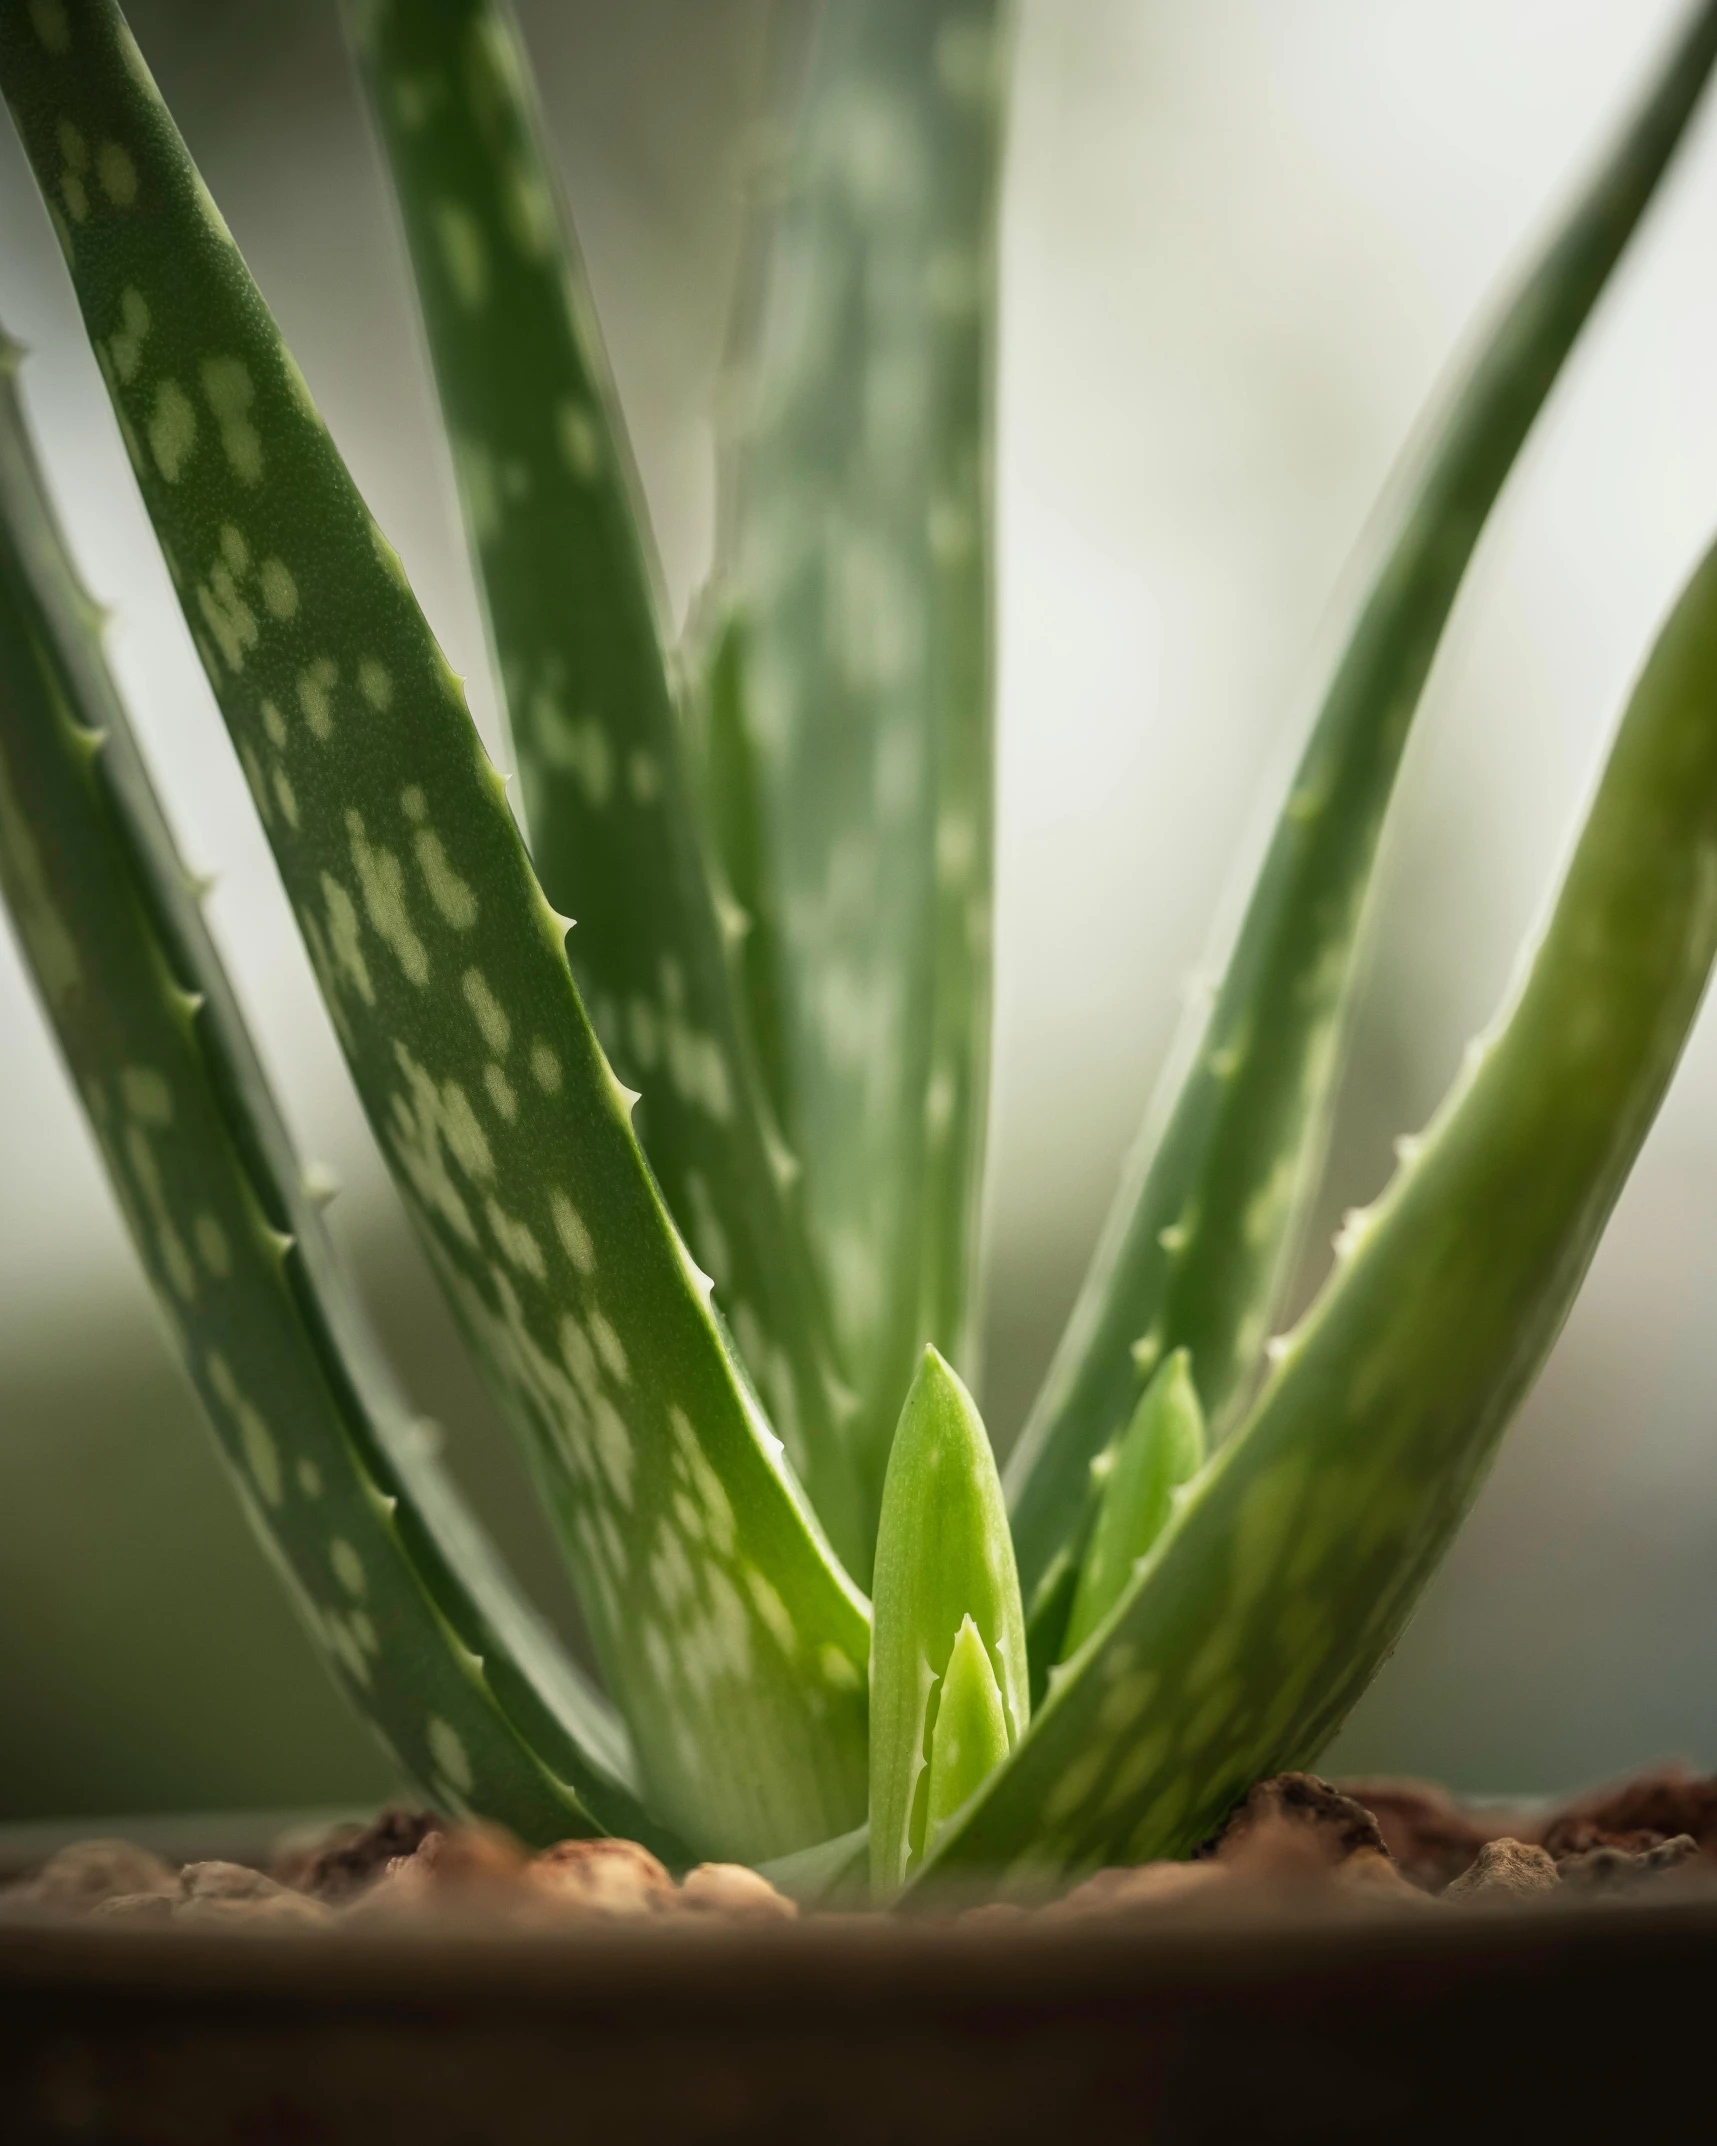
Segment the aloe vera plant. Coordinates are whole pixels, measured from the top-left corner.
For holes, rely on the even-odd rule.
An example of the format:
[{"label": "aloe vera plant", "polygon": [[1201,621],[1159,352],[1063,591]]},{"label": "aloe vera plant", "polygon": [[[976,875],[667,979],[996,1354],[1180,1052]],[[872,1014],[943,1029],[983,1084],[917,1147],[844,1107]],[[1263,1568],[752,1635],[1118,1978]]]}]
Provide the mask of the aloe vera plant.
[{"label": "aloe vera plant", "polygon": [[1266,1349],[1285,1259],[1319,1166],[1375,854],[1422,684],[1490,507],[1689,123],[1717,53],[1717,0],[1693,8],[1652,84],[1450,391],[1309,739],[1182,1089],[1148,1130],[1004,1489],[969,1383],[988,1054],[992,740],[990,396],[1008,19],[996,0],[871,0],[817,11],[798,109],[759,200],[715,572],[683,648],[672,645],[616,400],[516,34],[498,0],[350,0],[347,25],[403,219],[522,788],[522,832],[392,549],[370,516],[112,0],[32,0],[0,12],[0,82],[54,224],[129,456],[362,1102],[475,1358],[525,1452],[581,1593],[604,1689],[580,1674],[520,1600],[402,1407],[337,1266],[152,788],[27,440],[8,351],[0,400],[0,886],[156,1297],[248,1512],[343,1688],[426,1795],[537,1840],[624,1832],[668,1856],[752,1859],[809,1895],[863,1867],[879,1900],[947,1871],[1050,1882],[1103,1862],[1183,1853],[1258,1776],[1314,1757],[1395,1639],[1556,1333],[1674,1068],[1717,953],[1717,553],[1695,569],[1643,669],[1527,976],[1377,1205],[1347,1222],[1330,1279],[1296,1328]]}]

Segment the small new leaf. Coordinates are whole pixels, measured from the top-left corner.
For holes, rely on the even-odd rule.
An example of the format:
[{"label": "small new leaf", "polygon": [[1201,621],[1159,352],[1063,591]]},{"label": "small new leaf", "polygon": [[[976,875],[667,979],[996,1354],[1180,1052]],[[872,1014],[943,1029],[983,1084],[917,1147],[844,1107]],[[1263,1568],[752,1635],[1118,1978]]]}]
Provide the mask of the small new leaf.
[{"label": "small new leaf", "polygon": [[[933,1348],[926,1348],[899,1422],[885,1478],[877,1550],[871,1662],[871,1864],[873,1888],[884,1895],[896,1889],[923,1852],[930,1804],[935,1798],[934,1734],[937,1694],[963,1630],[973,1628],[999,1692],[1006,1748],[1018,1741],[1030,1715],[1024,1629],[1016,1567],[994,1458],[978,1411],[962,1382]],[[945,1818],[989,1772],[993,1757],[974,1773],[977,1751],[990,1745],[980,1737],[970,1757],[953,1755],[963,1737],[970,1739],[973,1708],[967,1670],[959,1703],[959,1725],[942,1765],[946,1783],[939,1809]]]},{"label": "small new leaf", "polygon": [[1173,1353],[1152,1379],[1110,1460],[1098,1514],[1081,1570],[1062,1657],[1073,1655],[1119,1601],[1139,1560],[1150,1550],[1171,1516],[1175,1491],[1191,1479],[1204,1462],[1206,1446],[1204,1417],[1191,1374],[1189,1353],[1183,1349]]},{"label": "small new leaf", "polygon": [[933,1845],[942,1828],[1006,1757],[1011,1745],[1004,1702],[986,1647],[971,1616],[963,1620],[942,1681],[931,1737],[924,1844]]}]

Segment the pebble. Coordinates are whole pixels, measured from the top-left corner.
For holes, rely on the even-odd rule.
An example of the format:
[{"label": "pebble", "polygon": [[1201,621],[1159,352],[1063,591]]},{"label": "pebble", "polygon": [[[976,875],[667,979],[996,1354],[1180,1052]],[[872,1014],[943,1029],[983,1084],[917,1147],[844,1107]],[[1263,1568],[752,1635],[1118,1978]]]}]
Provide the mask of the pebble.
[{"label": "pebble", "polygon": [[283,1885],[336,1905],[352,1900],[380,1877],[393,1860],[414,1854],[426,1837],[443,1823],[430,1811],[390,1804],[369,1823],[344,1825],[319,1837],[293,1842],[277,1855],[272,1874]]},{"label": "pebble", "polygon": [[1555,1861],[1542,1846],[1504,1836],[1482,1844],[1472,1865],[1446,1887],[1443,1897],[1458,1901],[1472,1900],[1507,1901],[1556,1890],[1562,1882]]},{"label": "pebble", "polygon": [[1558,1860],[1602,1846],[1641,1850],[1686,1834],[1710,1854],[1717,1855],[1717,1775],[1697,1777],[1680,1763],[1656,1767],[1574,1798],[1550,1817],[1541,1835],[1545,1847]]},{"label": "pebble", "polygon": [[209,1861],[185,1865],[178,1877],[179,1896],[171,1908],[174,1923],[222,1926],[309,1926],[329,1921],[331,1912],[324,1904],[285,1887],[263,1873],[243,1865],[222,1861]]},{"label": "pebble", "polygon": [[1436,1784],[1391,1777],[1375,1777],[1347,1781],[1341,1790],[1373,1815],[1395,1864],[1428,1894],[1440,1894],[1452,1880],[1469,1868],[1485,1842],[1502,1837],[1528,1837],[1522,1815],[1488,1807],[1476,1809],[1462,1804]]},{"label": "pebble", "polygon": [[1692,1835],[1683,1833],[1643,1849],[1632,1850],[1616,1846],[1601,1846],[1563,1857],[1557,1866],[1560,1882],[1573,1890],[1591,1892],[1613,1892],[1629,1890],[1684,1865],[1699,1854],[1699,1847]]},{"label": "pebble", "polygon": [[378,1879],[350,1900],[344,1911],[347,1920],[412,1918],[423,1914],[500,1917],[529,1907],[523,1881],[528,1858],[513,1836],[496,1827],[474,1825],[432,1830],[411,1853],[390,1858]]},{"label": "pebble", "polygon": [[1373,1813],[1316,1775],[1294,1771],[1257,1783],[1199,1856],[1211,1855],[1237,1872],[1256,1877],[1289,1878],[1326,1871],[1364,1851],[1394,1866]]},{"label": "pebble", "polygon": [[672,1878],[660,1860],[639,1844],[613,1838],[563,1841],[540,1854],[527,1866],[526,1879],[539,1893],[562,1909],[601,1919],[627,1919],[672,1912],[678,1899]]},{"label": "pebble", "polygon": [[799,1913],[797,1903],[785,1896],[751,1867],[732,1863],[704,1863],[691,1870],[683,1880],[674,1903],[679,1911],[687,1914],[756,1923],[795,1919]]},{"label": "pebble", "polygon": [[51,1857],[34,1879],[21,1889],[32,1906],[43,1912],[72,1915],[88,1912],[107,1899],[140,1895],[171,1895],[178,1890],[178,1878],[172,1867],[148,1850],[123,1840],[93,1839],[66,1846]]}]

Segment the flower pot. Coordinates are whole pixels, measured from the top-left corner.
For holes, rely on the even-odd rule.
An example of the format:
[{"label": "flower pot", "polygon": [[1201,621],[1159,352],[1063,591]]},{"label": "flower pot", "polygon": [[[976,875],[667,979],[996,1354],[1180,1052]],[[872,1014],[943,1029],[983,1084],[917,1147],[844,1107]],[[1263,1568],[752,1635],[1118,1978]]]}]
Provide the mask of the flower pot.
[{"label": "flower pot", "polygon": [[98,2139],[161,2146],[412,2141],[414,2146],[656,2141],[835,2146],[1077,2139],[1272,2146],[1277,2142],[1617,2140],[1684,2123],[1706,2081],[1705,2036],[1717,1990],[1717,1899],[1694,1894],[1464,1913],[1380,1911],[1349,1921],[1281,1910],[1223,1918],[937,1924],[879,1917],[663,1930],[624,1925],[544,1936],[363,1929],[267,1933],[76,1925],[0,1926],[0,2136],[11,2146]]}]

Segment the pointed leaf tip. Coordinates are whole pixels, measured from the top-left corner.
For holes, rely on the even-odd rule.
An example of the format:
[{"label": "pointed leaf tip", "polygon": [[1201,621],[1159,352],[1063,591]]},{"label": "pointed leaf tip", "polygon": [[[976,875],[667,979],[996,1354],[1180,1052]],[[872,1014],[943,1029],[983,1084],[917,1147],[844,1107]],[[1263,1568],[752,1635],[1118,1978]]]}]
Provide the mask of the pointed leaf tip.
[{"label": "pointed leaf tip", "polygon": [[1064,1659],[1073,1655],[1101,1623],[1126,1590],[1139,1560],[1148,1554],[1173,1512],[1175,1492],[1203,1465],[1206,1448],[1205,1422],[1192,1376],[1189,1351],[1174,1350],[1153,1376],[1100,1478],[1102,1489],[1097,1518],[1083,1562],[1062,1652]]},{"label": "pointed leaf tip", "polygon": [[[970,1622],[995,1680],[1006,1743],[1011,1748],[1030,1718],[1024,1623],[1013,1551],[996,1467],[983,1422],[963,1382],[933,1346],[926,1346],[900,1418],[885,1479],[877,1546],[871,1661],[871,1853],[873,1886],[884,1895],[896,1889],[923,1854],[928,1816],[926,1769],[935,1765],[932,1737],[938,1681],[946,1677],[959,1634]],[[944,1800],[961,1781],[960,1801],[984,1775],[967,1780],[972,1760],[944,1757]],[[961,1705],[976,1709],[979,1700],[967,1690]]]},{"label": "pointed leaf tip", "polygon": [[1010,1742],[1003,1699],[990,1657],[972,1616],[963,1618],[944,1676],[931,1739],[925,1844],[930,1847],[944,1824],[960,1809],[1008,1754]]}]

